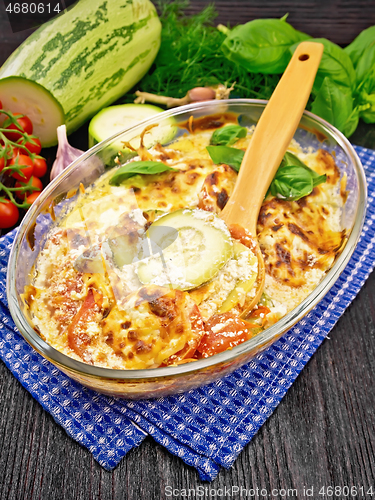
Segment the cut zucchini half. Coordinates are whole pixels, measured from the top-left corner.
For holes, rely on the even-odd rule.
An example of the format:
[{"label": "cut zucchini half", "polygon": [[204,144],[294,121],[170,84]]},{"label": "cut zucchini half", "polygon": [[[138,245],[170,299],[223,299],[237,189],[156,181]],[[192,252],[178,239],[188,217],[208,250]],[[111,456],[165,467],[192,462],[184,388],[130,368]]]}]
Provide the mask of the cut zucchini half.
[{"label": "cut zucchini half", "polygon": [[[61,125],[65,122],[65,118],[63,109],[60,104],[47,89],[35,82],[22,77],[11,76],[0,80],[0,99],[4,110],[8,110],[14,113],[21,113],[27,116],[31,121],[33,125],[33,134],[39,138],[43,147],[49,147],[57,144],[57,127]],[[0,117],[1,122],[5,121],[6,117],[4,114]]]},{"label": "cut zucchini half", "polygon": [[147,232],[140,250],[137,271],[138,277],[143,284],[152,283],[162,286],[183,290],[187,290],[195,288],[215,277],[220,270],[233,255],[233,245],[231,236],[224,222],[213,213],[198,209],[182,209],[161,217],[154,222]]},{"label": "cut zucchini half", "polygon": [[[89,126],[89,146],[90,148],[96,144],[120,132],[130,128],[138,124],[142,121],[155,115],[163,111],[162,109],[156,106],[143,104],[124,104],[107,107],[103,109],[91,119]],[[170,118],[168,121],[150,130],[144,137],[144,144],[147,149],[158,143],[164,144],[172,140],[175,135],[177,130],[174,119]],[[111,147],[117,151],[127,150],[121,140],[117,140]],[[139,140],[137,141],[130,141],[133,147],[138,148],[140,144]]]}]

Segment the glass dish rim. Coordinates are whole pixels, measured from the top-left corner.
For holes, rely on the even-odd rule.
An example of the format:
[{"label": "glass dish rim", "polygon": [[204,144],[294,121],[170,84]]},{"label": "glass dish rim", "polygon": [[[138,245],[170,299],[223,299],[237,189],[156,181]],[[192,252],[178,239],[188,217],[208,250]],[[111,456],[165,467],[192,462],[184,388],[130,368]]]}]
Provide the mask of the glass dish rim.
[{"label": "glass dish rim", "polygon": [[[74,373],[99,379],[128,381],[133,380],[154,381],[165,378],[170,378],[201,371],[223,363],[228,363],[255,350],[259,351],[268,346],[271,341],[278,338],[291,328],[314,307],[320,302],[336,281],[346,266],[355,248],[361,234],[366,213],[367,199],[367,187],[365,173],[360,160],[352,145],[344,135],[329,123],[307,110],[303,114],[318,122],[325,132],[336,141],[352,161],[357,174],[358,192],[356,218],[346,245],[331,269],[314,290],[294,309],[269,328],[247,341],[231,349],[207,358],[176,366],[130,370],[114,369],[89,365],[65,355],[48,344],[33,330],[18,305],[15,286],[16,262],[20,244],[38,208],[76,166],[99,151],[125,133],[142,128],[160,118],[161,113],[119,132],[89,149],[73,162],[52,182],[44,190],[34,205],[30,208],[19,227],[12,246],[7,269],[7,295],[10,312],[21,334],[34,349],[53,364]],[[229,99],[217,101],[208,101],[190,104],[162,112],[164,119],[182,114],[192,110],[199,111],[201,108],[209,114],[210,108],[214,108],[221,104],[238,105],[248,104],[263,107],[267,104],[268,100],[250,99]]]}]

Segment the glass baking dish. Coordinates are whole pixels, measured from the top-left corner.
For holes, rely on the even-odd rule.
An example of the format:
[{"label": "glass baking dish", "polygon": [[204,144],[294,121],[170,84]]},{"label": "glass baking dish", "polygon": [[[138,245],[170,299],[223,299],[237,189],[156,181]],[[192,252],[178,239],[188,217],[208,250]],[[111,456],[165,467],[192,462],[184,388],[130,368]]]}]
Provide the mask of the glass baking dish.
[{"label": "glass baking dish", "polygon": [[[236,113],[242,125],[249,126],[256,124],[265,106],[267,101],[244,99],[232,99],[191,104],[161,113],[96,145],[75,161],[52,182],[48,185],[27,213],[18,230],[9,260],[7,278],[7,293],[10,312],[19,330],[28,343],[40,354],[73,379],[94,390],[111,395],[128,398],[153,398],[181,392],[209,383],[235,370],[274,342],[312,309],[324,296],[333,285],[345,267],[357,244],[364,221],[367,195],[365,175],[359,159],[350,143],[337,129],[313,114],[305,112],[294,137],[303,150],[323,148],[333,154],[341,174],[346,173],[348,197],[341,218],[342,227],[347,229],[348,239],[344,248],[327,274],[309,296],[294,309],[272,326],[249,340],[231,349],[207,358],[176,366],[138,370],[120,370],[93,366],[69,357],[53,348],[41,338],[33,327],[32,320],[25,311],[22,295],[36,258],[50,229],[55,227],[75,200],[81,183],[87,189],[104,171],[116,166],[114,159],[121,141],[137,144],[141,133],[147,125],[158,124],[158,130],[165,130],[165,138],[173,128],[172,138],[188,131],[177,126],[192,117],[196,118],[219,113]],[[148,148],[153,145],[149,139]]]}]

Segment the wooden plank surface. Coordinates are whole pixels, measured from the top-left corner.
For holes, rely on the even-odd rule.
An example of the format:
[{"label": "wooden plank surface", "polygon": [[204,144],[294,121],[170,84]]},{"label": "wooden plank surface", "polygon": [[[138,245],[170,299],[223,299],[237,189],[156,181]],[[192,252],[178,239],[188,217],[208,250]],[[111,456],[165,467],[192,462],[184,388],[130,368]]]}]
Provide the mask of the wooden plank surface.
[{"label": "wooden plank surface", "polygon": [[[163,499],[167,498],[165,488],[168,484],[177,490],[201,487],[212,488],[199,498],[212,498],[219,488],[243,487],[248,490],[248,498],[297,498],[294,491],[273,493],[273,489],[296,489],[300,498],[375,498],[375,398],[373,381],[375,377],[375,276],[372,275],[356,299],[309,362],[274,413],[240,455],[231,470],[222,470],[212,484],[200,481],[197,473],[148,437],[137,449],[131,451],[113,472],[106,472],[96,463],[89,452],[70,438],[40,406],[0,361],[0,499],[87,500]],[[375,23],[375,9],[373,1],[274,1],[253,3],[249,1],[216,1],[220,22],[244,22],[255,17],[276,17],[288,12],[294,26],[315,36],[326,36],[338,43],[347,44],[364,28]],[[4,6],[0,2],[0,64],[26,36],[26,32],[12,34],[4,13]],[[375,148],[375,127],[361,124],[352,139],[353,143]],[[343,495],[319,494],[320,488],[328,486],[357,487],[358,494]],[[73,142],[82,142],[87,131],[85,127],[73,135]],[[206,2],[193,1],[190,8],[191,13],[200,9]],[[313,497],[306,497],[303,489],[314,487]],[[371,485],[374,493],[362,495],[361,486],[366,492]],[[221,498],[246,498],[244,491],[242,496],[236,495]],[[177,494],[172,498],[184,498]]]},{"label": "wooden plank surface", "polygon": [[[362,30],[375,24],[375,3],[371,0],[359,0],[355,2],[351,0],[289,0],[285,1],[273,0],[260,1],[256,2],[245,0],[228,1],[224,0],[216,0],[214,3],[218,12],[217,22],[232,25],[243,23],[259,18],[280,18],[288,13],[288,21],[297,29],[309,34],[313,37],[325,37],[338,44],[343,45],[349,44]],[[203,0],[194,0],[186,12],[196,13],[210,2]]]},{"label": "wooden plank surface", "polygon": [[[295,28],[307,33],[314,37],[325,37],[338,44],[343,45],[349,44],[362,30],[375,24],[375,0],[281,0],[270,0],[253,2],[249,0],[216,0],[212,2],[205,0],[192,0],[186,11],[187,15],[199,12],[210,3],[214,3],[218,14],[216,22],[232,26],[239,23],[244,23],[259,18],[279,18],[288,13],[288,20]],[[33,30],[31,29],[15,33],[12,32],[7,16],[4,3],[0,1],[0,32],[1,36],[0,57],[1,63]],[[64,0],[67,7],[74,3],[73,0]]]}]

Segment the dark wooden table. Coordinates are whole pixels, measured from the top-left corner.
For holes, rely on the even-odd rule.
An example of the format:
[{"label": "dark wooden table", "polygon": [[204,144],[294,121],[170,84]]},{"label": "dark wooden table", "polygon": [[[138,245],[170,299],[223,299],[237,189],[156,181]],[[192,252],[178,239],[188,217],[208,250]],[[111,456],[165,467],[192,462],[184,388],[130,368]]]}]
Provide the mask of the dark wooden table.
[{"label": "dark wooden table", "polygon": [[[178,490],[203,486],[213,489],[198,498],[209,498],[221,488],[237,486],[255,490],[247,498],[273,498],[297,498],[292,489],[298,490],[298,498],[375,498],[375,398],[373,382],[375,377],[375,275],[371,275],[362,290],[323,344],[312,358],[271,417],[242,452],[231,470],[222,470],[212,484],[200,481],[197,472],[149,438],[127,455],[113,472],[106,472],[95,462],[88,450],[71,439],[40,406],[0,362],[0,499],[55,500],[96,499],[100,500],[151,499],[167,498],[164,486],[169,485]],[[289,11],[289,20],[295,27],[316,37],[325,36],[340,44],[347,44],[363,29],[375,23],[375,3],[368,0],[339,0],[269,1],[261,2],[218,0],[219,22],[245,22],[257,17],[280,17]],[[12,33],[4,11],[4,4],[0,2],[0,64],[19,45],[29,32]],[[352,143],[375,148],[375,126],[360,125],[352,139]],[[319,495],[320,488],[329,486],[358,487],[358,494],[330,496],[329,490]],[[72,143],[81,142],[86,131],[84,127],[72,136]],[[191,3],[190,12],[198,11],[207,2],[196,0]],[[367,490],[372,486],[374,495],[361,496],[361,486]],[[304,488],[313,488],[315,493],[309,497],[304,494]],[[228,495],[220,498],[233,498]]]}]

